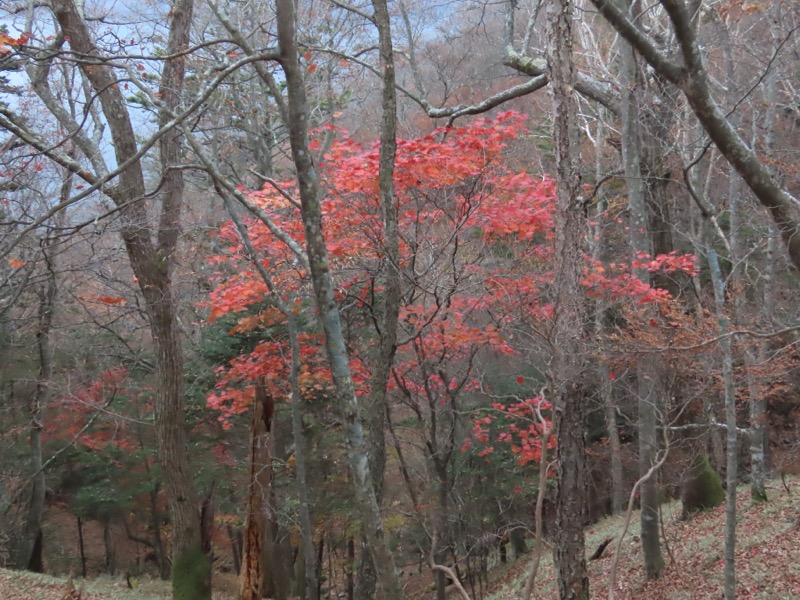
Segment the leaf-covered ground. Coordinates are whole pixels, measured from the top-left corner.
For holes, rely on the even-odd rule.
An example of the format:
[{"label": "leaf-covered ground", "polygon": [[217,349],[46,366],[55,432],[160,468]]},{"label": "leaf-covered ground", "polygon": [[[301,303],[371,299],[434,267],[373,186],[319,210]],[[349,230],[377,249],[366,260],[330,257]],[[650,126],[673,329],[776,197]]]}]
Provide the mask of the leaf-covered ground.
[{"label": "leaf-covered ground", "polygon": [[[638,513],[634,513],[629,530],[623,542],[618,569],[615,596],[616,600],[696,600],[722,597],[723,563],[724,507],[698,515],[687,521],[680,521],[680,502],[673,502],[662,506],[671,557],[666,555],[667,569],[664,578],[654,583],[644,581],[638,537]],[[780,600],[800,599],[800,527],[796,527],[800,508],[800,481],[790,482],[796,495],[788,495],[778,480],[771,485],[769,503],[752,506],[747,488],[740,488],[738,506],[739,518],[736,560],[738,582],[737,599]],[[75,578],[74,586],[83,590],[81,600],[161,600],[170,598],[169,585],[159,580],[143,579],[135,582],[135,589],[129,590],[124,578],[104,577],[84,582]],[[67,579],[0,569],[0,600],[64,600],[67,588]],[[518,600],[530,566],[529,560],[519,560],[497,575],[488,600]],[[607,598],[609,576],[616,539],[600,560],[589,562],[592,598]],[[587,552],[591,553],[606,538],[619,536],[623,525],[622,516],[605,520],[587,529]],[[545,551],[534,595],[537,600],[552,600],[556,595],[550,552]],[[225,600],[234,597],[229,591],[215,591],[215,600]],[[225,582],[229,588],[236,582]]]},{"label": "leaf-covered ground", "polygon": [[[80,591],[80,600],[166,600],[171,598],[170,583],[156,579],[144,578],[133,580],[134,589],[129,589],[124,577],[113,578],[105,576],[84,581],[79,578],[74,578],[73,585],[76,593],[74,599]],[[66,600],[70,598],[67,593],[69,587],[68,578],[0,569],[0,600]],[[230,592],[231,585],[230,576],[217,578],[225,581],[218,581],[226,590],[214,590],[214,600],[230,600],[236,596]]]},{"label": "leaf-covered ground", "polygon": [[[0,569],[0,597],[4,600],[61,600],[66,597],[68,586],[67,578]],[[136,589],[130,590],[122,577],[116,581],[106,577],[92,580],[75,579],[73,583],[75,590],[81,592],[81,600],[157,600],[171,597],[166,587],[161,581],[139,581]]]},{"label": "leaf-covered ground", "polygon": [[[725,516],[724,505],[711,512],[699,514],[686,521],[680,521],[680,502],[673,502],[662,507],[671,559],[665,552],[666,574],[657,582],[645,582],[639,541],[638,512],[633,514],[629,530],[622,544],[615,589],[615,599],[682,600],[718,599],[722,597]],[[792,485],[795,495],[789,496],[777,480],[769,489],[770,502],[760,505],[752,505],[748,488],[739,488],[736,565],[737,571],[737,598],[759,600],[800,599],[800,527],[796,526],[800,508],[800,486],[796,480]],[[529,568],[529,560],[520,560],[499,577],[497,591],[489,596],[489,600],[518,600]],[[589,563],[592,598],[607,598],[609,579],[616,539],[600,559]],[[623,524],[621,516],[605,520],[587,529],[587,554],[591,554],[604,539],[620,536]],[[557,597],[550,552],[546,551],[543,557],[533,598],[543,600]]]}]

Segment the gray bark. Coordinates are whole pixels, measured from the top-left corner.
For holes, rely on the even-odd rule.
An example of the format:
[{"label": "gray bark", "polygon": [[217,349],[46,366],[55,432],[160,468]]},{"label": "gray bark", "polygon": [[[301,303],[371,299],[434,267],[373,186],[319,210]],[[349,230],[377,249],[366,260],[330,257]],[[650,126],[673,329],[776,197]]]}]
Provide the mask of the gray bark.
[{"label": "gray bark", "polygon": [[721,153],[733,166],[760,202],[769,212],[783,239],[792,263],[800,270],[800,203],[772,177],[768,169],[742,138],[712,95],[708,74],[703,63],[703,54],[695,35],[695,27],[689,10],[683,0],[660,0],[670,19],[673,31],[680,46],[681,62],[674,62],[658,50],[655,46],[615,4],[613,0],[590,0],[609,22],[647,61],[657,73],[681,89],[698,120]]},{"label": "gray bark", "polygon": [[[159,142],[162,168],[161,213],[156,239],[153,240],[144,203],[145,188],[142,162],[137,160],[119,174],[119,185],[106,190],[120,210],[124,223],[121,233],[135,275],[144,298],[157,360],[157,389],[155,401],[155,425],[159,457],[162,467],[173,532],[173,593],[176,600],[210,598],[210,561],[203,553],[200,532],[200,516],[192,486],[184,428],[183,352],[177,324],[171,281],[172,260],[178,239],[184,183],[181,169],[170,168],[180,163],[181,145],[177,130],[169,129]],[[65,35],[69,38],[72,50],[86,57],[96,58],[98,64],[80,62],[80,68],[98,99],[109,130],[117,162],[120,166],[138,153],[136,138],[125,100],[111,67],[105,64],[78,7],[73,0],[53,0],[52,9]],[[179,105],[185,71],[185,57],[177,56],[165,62],[159,92],[164,107],[159,113],[159,125],[168,124],[170,111]],[[170,33],[166,51],[171,57],[187,46],[193,8],[193,0],[176,0],[171,11]]]},{"label": "gray bark", "polygon": [[736,530],[736,508],[738,456],[738,446],[736,420],[736,394],[733,369],[733,352],[731,338],[727,335],[729,328],[729,321],[725,309],[725,285],[716,252],[713,246],[714,230],[708,222],[705,228],[706,249],[709,266],[712,277],[719,335],[721,336],[720,345],[722,353],[722,364],[727,432],[726,437],[726,517],[725,540],[725,576],[724,591],[726,600],[732,600],[736,597],[735,554]]},{"label": "gray bark", "polygon": [[[750,400],[749,415],[750,423],[751,497],[756,502],[767,501],[766,480],[768,473],[768,465],[767,404],[762,391],[757,388],[751,374],[747,374],[750,391]],[[777,233],[774,227],[770,227],[767,244],[766,267],[763,279],[764,295],[762,318],[767,325],[773,324],[775,303],[774,276],[777,245]],[[764,153],[768,159],[773,157],[777,110],[777,72],[772,68],[766,76],[764,92],[765,110]],[[771,342],[763,339],[759,344],[757,358],[751,348],[747,350],[745,358],[748,371],[758,362],[765,362],[770,351]],[[779,4],[774,3],[769,6],[770,19],[777,22],[780,8]],[[775,50],[778,45],[777,35],[773,30],[772,37],[772,45]]]},{"label": "gray bark", "polygon": [[288,97],[289,135],[293,160],[297,173],[309,266],[320,320],[325,334],[325,347],[332,374],[335,398],[344,429],[349,465],[357,503],[375,565],[382,597],[388,600],[400,600],[403,596],[402,587],[386,542],[369,461],[369,448],[365,438],[359,402],[355,394],[338,307],[334,298],[334,286],[330,271],[327,248],[322,227],[321,201],[322,197],[318,173],[312,159],[308,142],[308,114],[306,96],[295,34],[295,13],[293,0],[277,0],[277,18],[281,65],[285,73]]},{"label": "gray bark", "polygon": [[[391,23],[386,0],[373,0],[374,23],[378,29],[382,78],[382,109],[379,166],[379,181],[383,229],[383,247],[384,261],[382,274],[384,291],[382,295],[383,307],[379,320],[379,342],[373,362],[369,396],[365,411],[371,469],[377,502],[381,505],[383,494],[383,481],[386,459],[386,444],[385,435],[387,412],[387,389],[396,350],[401,290],[398,220],[397,215],[397,200],[394,187],[394,167],[397,145],[396,119],[397,107],[397,98],[391,27]],[[375,594],[375,579],[369,543],[362,545],[363,550],[355,594],[358,600],[371,600]]]},{"label": "gray bark", "polygon": [[[769,450],[767,411],[767,404],[762,391],[756,388],[755,384],[750,377],[750,408],[749,412],[750,426],[751,484],[751,494],[754,501],[758,502],[767,500],[766,487],[766,480],[769,473]],[[764,292],[763,299],[763,321],[769,325],[773,324],[775,304],[775,296],[774,281],[776,256],[779,246],[779,236],[774,227],[770,227],[769,236],[767,241],[766,264],[763,279]],[[748,369],[757,363],[764,363],[768,358],[771,347],[769,340],[762,340],[759,346],[757,357],[748,352],[746,356]]]},{"label": "gray bark", "polygon": [[738,475],[738,446],[736,416],[736,394],[733,365],[733,353],[732,338],[728,335],[729,327],[729,319],[726,309],[726,284],[720,265],[714,242],[720,236],[722,243],[727,243],[716,222],[716,211],[706,198],[705,189],[697,184],[697,176],[689,171],[685,177],[690,193],[700,208],[703,218],[703,249],[707,258],[712,281],[720,348],[722,355],[722,368],[726,422],[726,507],[724,593],[726,600],[735,598],[736,582],[735,567],[736,519],[736,502]]},{"label": "gray bark", "polygon": [[[623,41],[622,55],[621,84],[623,91],[621,104],[622,130],[622,150],[629,209],[631,251],[634,259],[641,253],[651,254],[648,232],[648,222],[644,195],[645,189],[641,165],[641,140],[639,126],[641,116],[639,92],[642,84],[635,54],[631,46]],[[657,418],[658,412],[654,361],[641,356],[636,362],[638,385],[638,406],[639,472],[640,478],[649,472],[655,462],[658,449]],[[641,508],[641,538],[645,569],[647,579],[658,579],[665,568],[660,546],[657,477],[650,477],[642,481],[640,492]],[[641,280],[649,284],[649,273],[643,269],[637,269],[636,275]],[[629,12],[639,13],[639,4],[629,2]]]},{"label": "gray bark", "polygon": [[[44,257],[47,274],[39,292],[39,304],[36,335],[39,366],[36,383],[29,402],[32,485],[24,529],[16,555],[16,567],[38,572],[43,572],[42,555],[42,523],[44,511],[46,487],[42,448],[43,408],[52,375],[52,351],[50,340],[57,287],[52,251],[52,240],[45,240]],[[63,185],[62,192],[69,189],[67,185]],[[72,181],[68,175],[65,181]]]}]

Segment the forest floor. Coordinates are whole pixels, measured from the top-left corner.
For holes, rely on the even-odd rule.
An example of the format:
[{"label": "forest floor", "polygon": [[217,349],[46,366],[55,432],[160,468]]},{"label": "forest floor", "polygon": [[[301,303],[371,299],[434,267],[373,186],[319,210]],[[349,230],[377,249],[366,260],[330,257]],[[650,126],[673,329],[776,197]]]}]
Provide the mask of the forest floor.
[{"label": "forest floor", "polygon": [[4,600],[70,600],[79,598],[83,600],[160,600],[170,597],[166,583],[158,580],[144,580],[132,590],[128,589],[125,579],[105,577],[83,580],[77,577],[72,584],[75,589],[75,594],[70,596],[68,592],[70,584],[67,578],[0,569],[0,597]]},{"label": "forest floor", "polygon": [[[722,597],[725,513],[724,506],[682,521],[680,501],[662,505],[662,512],[669,553],[665,552],[666,570],[664,577],[657,582],[646,582],[643,573],[639,539],[638,512],[634,512],[620,551],[615,590],[616,600],[696,600]],[[736,562],[737,574],[737,598],[759,600],[800,599],[800,502],[800,480],[796,478],[790,482],[795,495],[788,495],[779,480],[770,483],[768,504],[752,505],[748,488],[742,487],[739,494]],[[73,584],[81,593],[80,600],[160,600],[170,598],[169,583],[144,577],[134,583],[134,589],[129,589],[124,578],[101,577],[84,581],[76,577]],[[66,595],[69,585],[67,578],[0,569],[0,600],[65,600],[79,597]],[[588,563],[593,598],[606,598],[616,543],[623,529],[624,517],[618,516],[603,520],[587,529],[587,554],[591,554],[605,539],[614,538],[600,559]],[[520,560],[492,573],[492,582],[486,600],[519,600],[530,568],[530,558]],[[557,598],[550,549],[546,548],[543,554],[533,598],[537,600]],[[216,580],[227,584],[225,589],[215,590],[214,600],[230,600],[236,596],[230,592],[235,582]],[[457,597],[454,589],[449,597]]]},{"label": "forest floor", "polygon": [[[131,580],[134,588],[130,589],[124,577],[103,576],[87,579],[75,578],[71,583],[68,577],[59,577],[4,569],[0,569],[0,600],[167,600],[171,598],[170,583],[152,577],[144,577]],[[220,583],[224,583],[224,589],[214,589],[213,600],[233,600],[236,596],[231,591],[231,576],[222,576]],[[69,589],[74,589],[73,595],[69,595]]]},{"label": "forest floor", "polygon": [[[620,550],[614,598],[618,600],[687,600],[718,599],[723,597],[725,505],[681,521],[681,502],[674,501],[661,506],[669,554],[664,552],[666,568],[663,578],[655,582],[645,581],[639,537],[639,512],[634,512]],[[736,554],[737,598],[757,600],[800,599],[800,481],[786,479],[793,489],[793,495],[788,494],[779,480],[771,481],[768,490],[769,502],[757,505],[751,504],[749,487],[740,486],[737,496],[738,525]],[[614,538],[600,559],[589,562],[591,598],[608,598],[609,575],[613,564],[616,545],[623,528],[624,516],[606,518],[586,530],[587,557],[605,540]],[[528,559],[517,561],[496,579],[487,600],[519,600],[532,564]],[[537,600],[558,598],[550,549],[545,548],[532,597]]]}]

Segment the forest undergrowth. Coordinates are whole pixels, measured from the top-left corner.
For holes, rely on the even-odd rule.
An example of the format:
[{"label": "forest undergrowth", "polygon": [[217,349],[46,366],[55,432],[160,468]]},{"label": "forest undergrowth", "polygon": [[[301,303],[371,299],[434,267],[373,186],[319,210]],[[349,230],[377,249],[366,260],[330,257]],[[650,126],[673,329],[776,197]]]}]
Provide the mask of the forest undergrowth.
[{"label": "forest undergrowth", "polygon": [[[723,541],[725,523],[724,506],[681,521],[681,505],[678,500],[661,505],[669,554],[664,578],[656,582],[645,582],[640,554],[638,512],[634,513],[620,551],[615,598],[619,600],[629,599],[666,600],[698,600],[721,597],[723,582]],[[800,598],[800,537],[798,496],[788,494],[779,480],[772,480],[768,489],[770,502],[757,505],[751,504],[748,488],[741,487],[738,504],[739,520],[737,532],[737,598],[759,600]],[[74,595],[69,597],[69,578],[0,569],[0,597],[4,600],[64,600],[70,598],[85,600],[158,600],[170,598],[169,583],[144,577],[133,582],[134,588],[130,590],[124,577],[113,578],[106,576],[89,580],[73,579]],[[600,559],[589,562],[592,598],[607,598],[609,577],[617,541],[624,524],[624,516],[615,516],[603,520],[587,528],[587,552],[593,552],[605,539],[614,538]],[[521,559],[494,573],[486,600],[515,600],[519,598],[529,571],[530,559]],[[557,597],[550,553],[546,549],[532,598],[542,600]],[[225,590],[215,589],[214,600],[229,600],[235,597],[227,585]],[[788,485],[800,488],[800,479],[796,478]]]}]

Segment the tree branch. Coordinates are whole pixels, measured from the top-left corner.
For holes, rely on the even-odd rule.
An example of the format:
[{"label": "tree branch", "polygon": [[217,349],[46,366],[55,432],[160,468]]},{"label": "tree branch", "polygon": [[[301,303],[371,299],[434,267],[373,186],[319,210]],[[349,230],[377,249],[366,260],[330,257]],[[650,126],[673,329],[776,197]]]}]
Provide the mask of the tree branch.
[{"label": "tree branch", "polygon": [[590,0],[603,16],[621,36],[625,38],[659,73],[673,83],[677,85],[687,77],[687,71],[683,66],[676,64],[667,59],[615,4],[612,0]]}]

